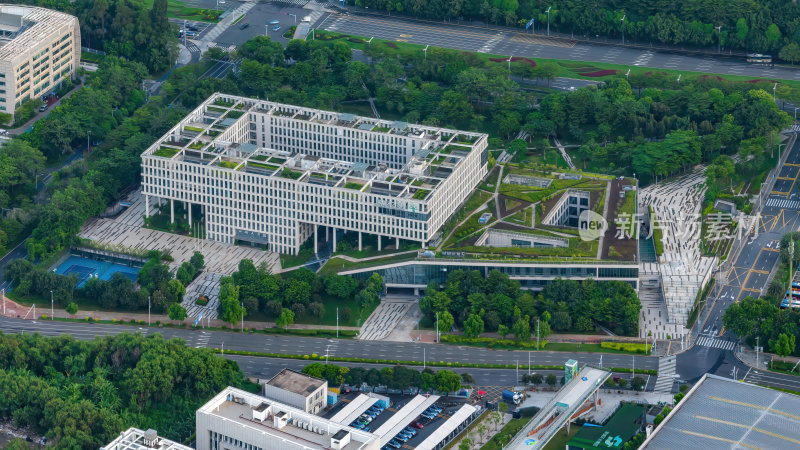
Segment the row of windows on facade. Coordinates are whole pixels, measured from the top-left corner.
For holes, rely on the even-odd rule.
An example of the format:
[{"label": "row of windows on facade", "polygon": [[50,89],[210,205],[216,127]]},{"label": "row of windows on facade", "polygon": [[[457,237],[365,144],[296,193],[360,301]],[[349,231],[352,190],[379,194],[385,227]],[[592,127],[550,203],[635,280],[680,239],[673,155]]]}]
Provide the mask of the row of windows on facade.
[{"label": "row of windows on facade", "polygon": [[[374,151],[368,151],[362,148],[355,148],[350,144],[344,144],[350,146],[349,148],[343,147],[338,147],[314,141],[308,142],[279,137],[273,137],[272,140],[268,140],[265,135],[260,140],[262,148],[271,148],[281,151],[291,151],[295,150],[301,153],[311,153],[317,156],[333,159],[341,159],[349,157],[354,158],[368,159],[373,161],[386,163],[392,167],[399,167],[406,163],[407,157],[404,153],[405,149],[398,147],[391,147],[381,146]],[[251,131],[250,136],[251,141],[259,142],[257,134]]]},{"label": "row of windows on facade", "polygon": [[[171,178],[167,178],[157,170],[155,175],[150,175],[151,171],[146,171],[145,183],[152,186],[162,188],[163,195],[167,196],[170,187],[174,188],[176,197],[192,196],[191,201],[203,201],[199,198],[207,194],[211,198],[224,198],[248,202],[254,204],[268,203],[274,205],[275,199],[282,202],[291,201],[297,201],[308,206],[315,205],[323,207],[343,208],[370,213],[379,213],[379,208],[384,207],[384,202],[395,200],[392,196],[365,195],[357,196],[354,192],[350,201],[346,195],[343,199],[341,191],[300,183],[295,184],[302,190],[300,192],[269,188],[265,190],[263,186],[256,185],[252,182],[264,178],[245,177],[246,182],[242,184],[213,178],[206,184],[202,178],[190,177],[185,181],[175,181]],[[415,212],[426,213],[428,209],[423,202]],[[176,178],[187,178],[180,176]]]},{"label": "row of windows on facade", "polygon": [[209,442],[209,447],[216,450],[220,449],[219,443],[223,443],[235,445],[244,450],[265,450],[260,447],[255,446],[244,442],[213,431],[209,431],[210,435]]}]

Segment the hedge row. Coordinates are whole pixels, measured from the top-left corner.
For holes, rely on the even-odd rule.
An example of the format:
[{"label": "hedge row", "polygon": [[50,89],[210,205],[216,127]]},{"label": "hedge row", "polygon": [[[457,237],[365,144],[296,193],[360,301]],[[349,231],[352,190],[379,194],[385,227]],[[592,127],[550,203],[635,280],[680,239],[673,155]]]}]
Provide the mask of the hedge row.
[{"label": "hedge row", "polygon": [[605,348],[617,350],[622,351],[646,354],[648,349],[649,348],[647,344],[637,343],[611,342],[607,342],[605,341],[601,343],[601,348]]},{"label": "hedge row", "polygon": [[[457,335],[445,334],[440,337],[441,341],[449,344],[470,345],[474,345],[487,344],[486,347],[493,348],[503,348],[510,347],[514,348],[533,349],[537,349],[537,343],[534,341],[520,341],[509,339],[500,339],[488,337],[468,337],[461,335]],[[541,340],[538,345],[539,350],[545,349],[547,342],[546,340]]]}]

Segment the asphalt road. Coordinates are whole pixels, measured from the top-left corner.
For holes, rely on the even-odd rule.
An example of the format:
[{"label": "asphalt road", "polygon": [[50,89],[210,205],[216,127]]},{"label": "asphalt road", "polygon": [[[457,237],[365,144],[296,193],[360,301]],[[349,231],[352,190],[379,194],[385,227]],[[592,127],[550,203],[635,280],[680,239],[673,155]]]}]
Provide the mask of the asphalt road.
[{"label": "asphalt road", "polygon": [[[282,36],[290,27],[301,21],[304,17],[312,12],[297,6],[271,3],[259,2],[247,12],[244,18],[232,25],[215,39],[220,46],[234,45],[238,46],[255,36],[267,34],[272,40],[286,44],[289,40]],[[242,3],[230,0],[226,5],[230,9],[234,9]],[[274,20],[278,20],[281,28],[276,32],[272,31],[274,26],[269,23]],[[245,24],[249,25],[244,29],[240,28]]]},{"label": "asphalt road", "polygon": [[692,56],[662,51],[651,51],[611,45],[589,44],[537,34],[502,31],[474,26],[445,24],[440,22],[417,21],[409,19],[334,13],[324,17],[315,26],[320,29],[382,39],[502,55],[581,61],[593,61],[635,66],[781,79],[800,80],[800,71],[789,68],[753,65],[736,58]]},{"label": "asphalt road", "polygon": [[[166,338],[178,337],[184,339],[188,345],[195,347],[223,348],[227,350],[234,350],[304,355],[324,355],[327,348],[331,356],[396,360],[431,361],[471,363],[526,364],[530,353],[531,364],[552,365],[562,365],[567,359],[574,359],[583,364],[599,364],[601,355],[589,353],[508,351],[435,344],[326,339],[319,338],[236,333],[232,332],[210,332],[201,330],[164,328],[154,329],[144,327],[49,321],[25,321],[16,319],[0,318],[0,330],[10,333],[25,332],[38,332],[49,337],[68,333],[78,339],[90,340],[97,336],[115,335],[126,331],[150,334],[158,331]],[[657,369],[657,357],[605,354],[601,356],[603,367],[616,367],[644,369]]]},{"label": "asphalt road", "polygon": [[722,317],[728,306],[749,296],[758,297],[765,291],[769,275],[778,262],[779,256],[778,244],[783,234],[800,228],[800,197],[798,189],[798,176],[800,172],[800,143],[796,142],[779,173],[779,178],[763,209],[758,227],[758,234],[745,244],[730,270],[722,276],[718,286],[710,298],[710,312],[705,321],[696,325],[691,333],[697,337],[696,344],[689,350],[677,356],[677,372],[682,380],[694,382],[707,372],[725,376],[733,376],[733,368],[737,369],[737,377],[756,383],[800,391],[800,378],[758,370],[752,370],[736,358],[733,351],[738,344],[738,336],[723,328]]}]

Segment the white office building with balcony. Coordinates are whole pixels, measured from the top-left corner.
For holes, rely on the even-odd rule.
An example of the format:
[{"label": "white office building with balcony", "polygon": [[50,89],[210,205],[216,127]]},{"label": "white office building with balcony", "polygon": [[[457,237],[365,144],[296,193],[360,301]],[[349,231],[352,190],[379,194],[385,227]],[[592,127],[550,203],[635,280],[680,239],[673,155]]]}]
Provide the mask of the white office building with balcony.
[{"label": "white office building with balcony", "polygon": [[363,117],[217,93],[208,99],[142,154],[142,189],[148,214],[153,200],[170,202],[170,221],[175,221],[175,202],[183,202],[191,225],[193,211],[202,213],[206,238],[227,243],[245,243],[259,245],[275,252],[297,254],[302,244],[311,237],[317,251],[321,233],[333,232],[333,244],[335,249],[337,231],[358,233],[359,250],[363,233],[378,235],[378,247],[389,244],[399,245],[400,240],[414,241],[424,246],[471,193],[487,172],[487,135]]}]

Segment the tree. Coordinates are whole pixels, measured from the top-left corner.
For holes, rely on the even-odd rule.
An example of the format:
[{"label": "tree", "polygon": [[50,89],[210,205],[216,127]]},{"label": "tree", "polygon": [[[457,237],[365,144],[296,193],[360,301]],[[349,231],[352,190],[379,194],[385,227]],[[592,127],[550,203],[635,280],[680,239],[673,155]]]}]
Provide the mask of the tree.
[{"label": "tree", "polygon": [[537,386],[539,385],[543,382],[543,378],[542,374],[538,373],[535,373],[531,375],[530,380],[531,378],[531,383],[535,385],[533,386]]},{"label": "tree", "polygon": [[554,387],[555,386],[557,382],[557,376],[551,373],[552,374],[548,374],[546,378],[546,382],[550,387]]},{"label": "tree", "polygon": [[787,44],[780,50],[779,55],[780,59],[788,61],[793,65],[795,62],[800,61],[800,45],[795,42],[791,42]]},{"label": "tree", "polygon": [[470,450],[472,447],[472,441],[468,438],[463,438],[459,444],[459,450]]},{"label": "tree", "polygon": [[179,321],[183,321],[187,317],[187,313],[185,309],[182,305],[178,302],[170,304],[168,311],[168,315],[171,320]]},{"label": "tree", "polygon": [[280,328],[285,329],[294,323],[295,315],[290,309],[283,308],[279,316],[276,320],[276,326]]},{"label": "tree", "polygon": [[447,310],[439,312],[438,317],[438,331],[441,333],[445,333],[450,331],[454,325],[454,319],[451,313]]},{"label": "tree", "polygon": [[65,309],[68,314],[72,316],[76,314],[78,310],[78,306],[76,302],[71,302],[69,303],[68,303]]},{"label": "tree", "polygon": [[781,333],[776,340],[770,340],[770,346],[776,354],[782,357],[785,363],[785,357],[795,351],[796,338],[794,334],[789,335],[785,333]]},{"label": "tree", "polygon": [[646,380],[639,376],[637,376],[632,379],[631,383],[632,389],[636,391],[640,391],[643,390],[646,384]]},{"label": "tree", "polygon": [[499,335],[503,338],[505,338],[507,334],[508,335],[510,331],[508,327],[502,324],[500,324],[497,330]]},{"label": "tree", "polygon": [[618,384],[620,388],[624,388],[627,384],[627,379],[623,378],[621,378],[618,380]]},{"label": "tree", "polygon": [[530,339],[531,334],[530,327],[530,320],[529,316],[523,316],[518,319],[512,326],[512,331],[515,336],[518,340],[522,340],[526,341]]},{"label": "tree", "polygon": [[464,383],[471,384],[475,382],[475,381],[471,374],[470,374],[466,372],[461,374],[462,382]]},{"label": "tree", "polygon": [[773,23],[769,25],[765,33],[767,40],[773,47],[776,46],[781,39],[782,35],[780,30],[777,25]]},{"label": "tree", "polygon": [[749,28],[745,19],[743,18],[739,18],[736,23],[736,36],[740,41],[744,42],[749,32]]},{"label": "tree", "polygon": [[484,323],[482,317],[485,313],[483,309],[481,309],[479,314],[470,314],[465,321],[463,325],[464,334],[469,337],[478,337],[484,330]]},{"label": "tree", "polygon": [[449,370],[444,369],[438,371],[435,376],[436,382],[436,390],[441,393],[445,393],[455,392],[461,389],[461,376]]}]

